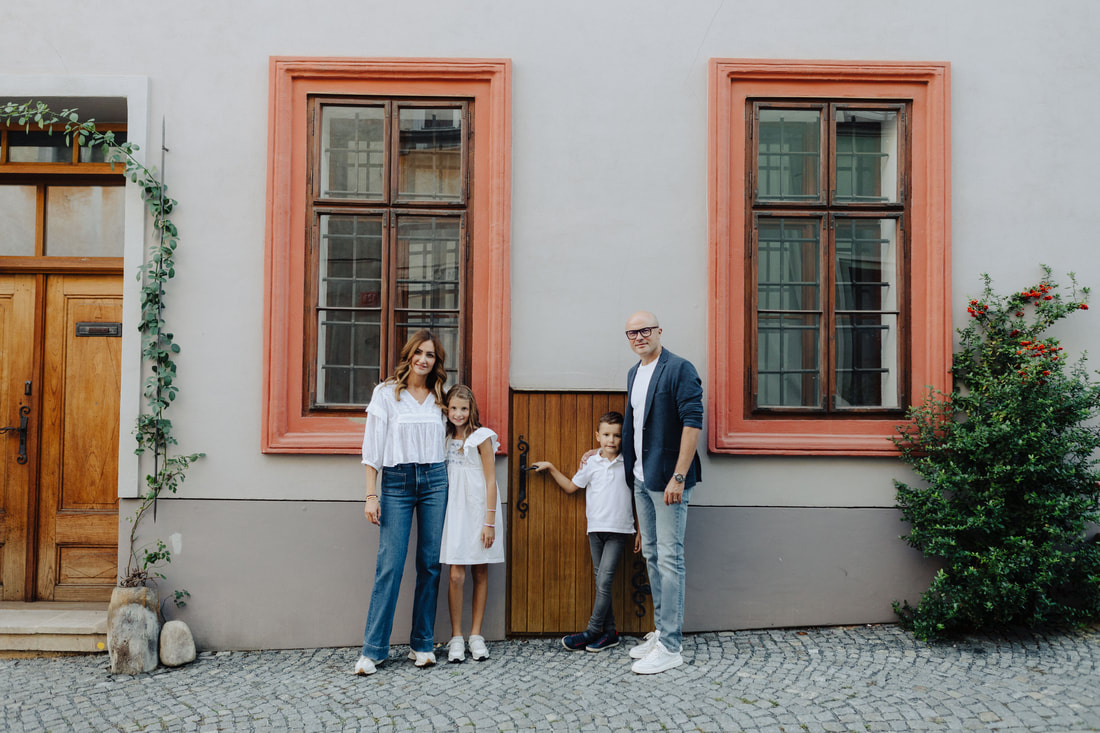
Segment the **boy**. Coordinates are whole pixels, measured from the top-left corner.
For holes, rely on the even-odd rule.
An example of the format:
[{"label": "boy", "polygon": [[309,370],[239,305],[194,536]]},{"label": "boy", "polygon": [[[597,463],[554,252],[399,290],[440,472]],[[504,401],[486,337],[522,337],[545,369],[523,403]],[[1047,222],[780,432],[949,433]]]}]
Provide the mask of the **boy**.
[{"label": "boy", "polygon": [[538,472],[549,471],[556,483],[569,494],[586,487],[587,530],[596,580],[596,591],[592,615],[586,630],[563,637],[562,644],[568,650],[597,652],[619,645],[612,608],[612,586],[617,566],[631,537],[635,534],[634,551],[638,553],[640,546],[635,530],[631,493],[626,482],[621,452],[623,421],[622,413],[611,411],[599,417],[596,435],[600,447],[598,453],[590,458],[570,480],[548,461],[534,462],[531,468]]}]

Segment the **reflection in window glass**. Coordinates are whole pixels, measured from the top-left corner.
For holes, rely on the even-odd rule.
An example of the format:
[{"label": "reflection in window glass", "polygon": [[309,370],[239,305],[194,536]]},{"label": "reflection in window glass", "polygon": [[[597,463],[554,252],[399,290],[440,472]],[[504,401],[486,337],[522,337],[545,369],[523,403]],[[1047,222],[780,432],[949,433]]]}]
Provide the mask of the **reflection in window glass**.
[{"label": "reflection in window glass", "polygon": [[368,403],[373,389],[380,379],[381,316],[383,229],[381,216],[349,216],[326,215],[321,217],[318,299],[317,393],[319,401],[331,405],[359,405]]},{"label": "reflection in window glass", "polygon": [[402,108],[399,113],[398,196],[404,200],[421,201],[460,201],[462,196],[461,174],[463,129],[461,109],[431,108]]},{"label": "reflection in window glass", "polygon": [[35,249],[36,186],[0,186],[0,222],[4,222],[0,229],[0,256],[34,256]]},{"label": "reflection in window glass", "polygon": [[836,200],[851,203],[894,203],[898,201],[898,110],[860,110],[838,109],[836,115]]},{"label": "reflection in window glass", "polygon": [[821,110],[797,109],[776,109],[766,108],[759,111],[759,138],[757,150],[758,198],[786,201],[816,200],[820,198],[821,136]]},{"label": "reflection in window glass", "polygon": [[49,256],[88,257],[123,257],[123,220],[125,189],[120,186],[49,186],[46,195],[46,215],[48,224],[46,229],[45,254]]},{"label": "reflection in window glass", "polygon": [[352,198],[381,199],[384,193],[385,125],[385,114],[383,106],[362,106],[348,107],[327,105],[322,108],[321,161],[321,196],[327,198]]},{"label": "reflection in window glass", "polygon": [[46,131],[20,131],[10,130],[8,134],[9,147],[8,154],[8,161],[12,163],[72,163],[72,147],[66,143],[64,134],[60,132],[50,133]]}]

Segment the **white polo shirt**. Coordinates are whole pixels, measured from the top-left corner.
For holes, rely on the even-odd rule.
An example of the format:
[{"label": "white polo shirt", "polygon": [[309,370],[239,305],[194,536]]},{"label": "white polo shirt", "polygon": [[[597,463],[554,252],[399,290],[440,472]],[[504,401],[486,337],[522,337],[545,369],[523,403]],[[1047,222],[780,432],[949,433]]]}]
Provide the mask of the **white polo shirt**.
[{"label": "white polo shirt", "polygon": [[624,462],[621,453],[610,462],[598,452],[590,458],[573,477],[572,481],[575,485],[586,489],[586,502],[587,532],[610,532],[628,534],[634,534],[634,525],[632,509],[632,493],[625,480]]}]

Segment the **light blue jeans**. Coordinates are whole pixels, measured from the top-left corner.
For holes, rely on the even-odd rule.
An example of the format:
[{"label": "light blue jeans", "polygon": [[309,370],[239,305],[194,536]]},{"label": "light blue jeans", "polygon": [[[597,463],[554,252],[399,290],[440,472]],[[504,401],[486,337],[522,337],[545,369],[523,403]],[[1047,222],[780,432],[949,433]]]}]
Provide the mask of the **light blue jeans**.
[{"label": "light blue jeans", "polygon": [[378,662],[388,658],[393,621],[409,544],[414,512],[417,522],[416,575],[410,645],[415,652],[431,652],[434,645],[434,630],[440,575],[440,549],[447,499],[448,483],[445,462],[431,464],[404,464],[383,468],[380,495],[380,535],[375,577],[364,635],[362,655]]},{"label": "light blue jeans", "polygon": [[681,504],[664,505],[664,491],[650,491],[635,479],[634,493],[642,544],[642,553],[646,561],[654,611],[655,626],[660,633],[660,642],[671,652],[681,651],[686,577],[684,554],[684,541],[688,508],[692,489],[685,489]]}]

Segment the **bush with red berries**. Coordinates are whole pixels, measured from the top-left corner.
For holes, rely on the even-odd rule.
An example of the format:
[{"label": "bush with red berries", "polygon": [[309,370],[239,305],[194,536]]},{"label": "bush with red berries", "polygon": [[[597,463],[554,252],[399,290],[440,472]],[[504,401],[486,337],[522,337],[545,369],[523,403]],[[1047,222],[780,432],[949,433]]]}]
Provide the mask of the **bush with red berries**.
[{"label": "bush with red berries", "polygon": [[906,601],[893,604],[902,624],[923,639],[988,628],[1059,623],[1082,623],[1100,618],[1100,546],[1089,539],[1090,527],[1100,521],[1100,472],[1095,452],[1100,446],[1100,385],[1091,380],[1083,357],[1070,364],[1060,342],[1046,333],[1054,323],[1087,308],[1088,288],[1079,288],[1072,272],[1069,276],[1072,293],[1064,298],[1048,267],[1042,265],[1043,277],[1033,286],[1005,295],[994,293],[988,274],[982,295],[968,302],[969,323],[959,330],[960,346],[953,359],[954,391],[949,394],[931,392],[922,404],[911,408],[895,442],[904,460],[924,482],[919,486],[896,481],[898,509],[911,530],[902,539],[928,557],[940,559],[941,567],[916,607]]}]

